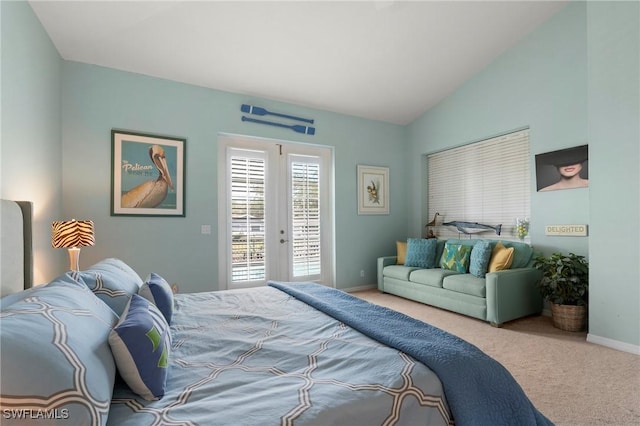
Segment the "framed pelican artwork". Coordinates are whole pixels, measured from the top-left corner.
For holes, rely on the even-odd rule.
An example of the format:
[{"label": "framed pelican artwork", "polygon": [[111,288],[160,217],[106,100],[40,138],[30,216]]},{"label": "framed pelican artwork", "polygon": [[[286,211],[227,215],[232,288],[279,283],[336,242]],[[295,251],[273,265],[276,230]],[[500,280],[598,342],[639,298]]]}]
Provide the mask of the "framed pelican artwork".
[{"label": "framed pelican artwork", "polygon": [[185,216],[185,147],[186,139],[118,130],[112,130],[112,165],[111,216]]}]

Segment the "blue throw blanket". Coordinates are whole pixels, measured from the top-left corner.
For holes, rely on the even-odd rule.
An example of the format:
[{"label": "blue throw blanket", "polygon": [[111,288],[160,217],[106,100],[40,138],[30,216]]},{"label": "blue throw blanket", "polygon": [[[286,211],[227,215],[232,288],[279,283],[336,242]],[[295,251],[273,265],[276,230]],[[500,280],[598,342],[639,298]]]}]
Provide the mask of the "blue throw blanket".
[{"label": "blue throw blanket", "polygon": [[450,409],[457,425],[485,425],[489,426],[508,425],[553,425],[550,421],[536,409],[512,376],[502,365],[473,345],[440,329],[390,309],[375,305],[344,292],[313,283],[284,283],[271,281],[269,285],[287,293],[378,341],[414,357],[435,372],[441,380]]}]

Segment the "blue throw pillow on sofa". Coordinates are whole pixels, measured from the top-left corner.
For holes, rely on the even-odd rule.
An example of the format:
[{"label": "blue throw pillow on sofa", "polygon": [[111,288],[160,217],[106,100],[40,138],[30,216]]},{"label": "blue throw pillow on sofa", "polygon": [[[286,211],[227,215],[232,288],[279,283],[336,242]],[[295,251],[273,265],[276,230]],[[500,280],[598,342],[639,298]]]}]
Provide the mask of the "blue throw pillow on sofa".
[{"label": "blue throw pillow on sofa", "polygon": [[489,262],[492,254],[493,246],[487,241],[480,241],[474,245],[470,257],[469,272],[473,275],[480,278],[484,278],[488,269]]},{"label": "blue throw pillow on sofa", "polygon": [[427,239],[409,238],[407,241],[407,251],[405,259],[405,266],[408,266],[424,268],[434,268],[436,265],[436,251],[437,239]]}]

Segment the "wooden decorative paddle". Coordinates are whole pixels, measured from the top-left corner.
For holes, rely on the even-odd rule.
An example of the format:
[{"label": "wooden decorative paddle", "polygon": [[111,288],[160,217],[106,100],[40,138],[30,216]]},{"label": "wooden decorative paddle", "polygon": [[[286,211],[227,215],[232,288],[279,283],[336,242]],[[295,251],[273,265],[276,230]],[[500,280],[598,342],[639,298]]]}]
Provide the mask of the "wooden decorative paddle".
[{"label": "wooden decorative paddle", "polygon": [[268,111],[267,109],[260,107],[245,104],[241,104],[241,111],[249,114],[262,116],[269,115],[300,121],[312,124],[314,123],[314,120],[285,114]]},{"label": "wooden decorative paddle", "polygon": [[286,128],[291,129],[298,133],[313,135],[315,134],[315,128],[313,127],[301,125],[290,125],[277,122],[273,122],[269,121],[256,119],[244,116],[242,116],[242,121],[246,121],[255,123],[264,124]]}]

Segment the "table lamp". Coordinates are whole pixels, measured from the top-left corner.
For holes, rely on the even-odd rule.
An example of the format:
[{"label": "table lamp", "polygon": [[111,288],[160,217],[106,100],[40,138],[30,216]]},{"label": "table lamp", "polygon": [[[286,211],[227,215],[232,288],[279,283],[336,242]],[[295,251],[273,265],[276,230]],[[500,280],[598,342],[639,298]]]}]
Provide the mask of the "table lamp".
[{"label": "table lamp", "polygon": [[70,269],[75,271],[79,270],[79,263],[80,247],[95,245],[93,221],[85,220],[80,221],[74,219],[70,221],[56,221],[52,222],[52,246],[55,248],[68,248],[70,263]]}]

